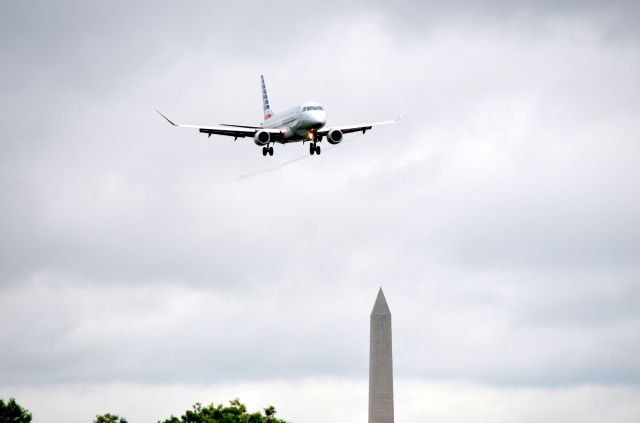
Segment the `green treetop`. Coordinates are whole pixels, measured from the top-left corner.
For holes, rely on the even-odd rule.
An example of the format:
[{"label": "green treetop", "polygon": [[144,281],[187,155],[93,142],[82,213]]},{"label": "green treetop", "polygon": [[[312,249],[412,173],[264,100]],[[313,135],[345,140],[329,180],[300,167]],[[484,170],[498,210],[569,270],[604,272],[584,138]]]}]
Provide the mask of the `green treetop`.
[{"label": "green treetop", "polygon": [[128,423],[126,419],[122,417],[108,413],[107,414],[101,415],[96,416],[96,418],[93,423]]},{"label": "green treetop", "polygon": [[286,423],[286,421],[279,419],[275,417],[276,411],[272,405],[265,408],[263,413],[260,412],[248,413],[245,405],[237,399],[230,401],[230,406],[224,407],[220,405],[215,406],[214,404],[204,407],[199,402],[194,405],[192,410],[188,410],[179,418],[172,416],[168,420],[160,421],[157,423]]},{"label": "green treetop", "polygon": [[0,401],[0,423],[28,423],[32,421],[32,416],[30,412],[21,406],[16,402],[14,398],[10,398],[6,404],[1,398]]}]

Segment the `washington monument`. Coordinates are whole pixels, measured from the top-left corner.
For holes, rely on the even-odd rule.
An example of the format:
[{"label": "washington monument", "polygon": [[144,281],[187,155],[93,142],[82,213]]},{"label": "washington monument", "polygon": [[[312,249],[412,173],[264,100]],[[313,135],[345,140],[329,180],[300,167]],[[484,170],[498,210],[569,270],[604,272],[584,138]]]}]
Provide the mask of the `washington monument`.
[{"label": "washington monument", "polygon": [[393,386],[392,345],[391,314],[382,290],[380,287],[370,318],[370,346],[369,379],[369,423],[394,423]]}]

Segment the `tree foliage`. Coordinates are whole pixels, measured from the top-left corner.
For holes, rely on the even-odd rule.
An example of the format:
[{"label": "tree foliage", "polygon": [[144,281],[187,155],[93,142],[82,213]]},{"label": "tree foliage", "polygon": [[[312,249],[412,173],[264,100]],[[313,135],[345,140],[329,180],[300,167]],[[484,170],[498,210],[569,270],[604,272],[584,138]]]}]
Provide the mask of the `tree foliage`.
[{"label": "tree foliage", "polygon": [[198,403],[194,405],[192,410],[188,410],[179,418],[174,416],[158,423],[286,423],[285,421],[275,417],[276,411],[273,406],[269,406],[261,412],[248,413],[245,405],[241,403],[239,399],[230,400],[230,406],[217,405],[211,404],[205,407]]},{"label": "tree foliage", "polygon": [[128,423],[126,419],[122,417],[108,413],[107,414],[101,415],[96,416],[96,418],[93,423]]},{"label": "tree foliage", "polygon": [[10,398],[6,404],[1,398],[0,401],[0,423],[28,423],[32,421],[32,416],[30,412],[21,406],[16,402],[14,398]]}]

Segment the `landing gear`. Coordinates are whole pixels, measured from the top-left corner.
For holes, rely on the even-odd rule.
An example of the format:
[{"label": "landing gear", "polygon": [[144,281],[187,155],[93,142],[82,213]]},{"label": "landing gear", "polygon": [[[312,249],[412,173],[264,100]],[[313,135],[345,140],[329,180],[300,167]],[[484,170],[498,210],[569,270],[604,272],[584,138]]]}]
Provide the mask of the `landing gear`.
[{"label": "landing gear", "polygon": [[315,154],[320,155],[321,153],[321,149],[319,145],[315,142],[311,144],[310,145],[310,155],[314,155]]},{"label": "landing gear", "polygon": [[265,147],[267,146],[263,147],[262,152],[263,156],[265,156],[268,154],[269,156],[273,156],[274,152],[273,147]]},{"label": "landing gear", "polygon": [[268,151],[267,147],[263,147],[262,152],[263,156],[266,156],[268,152]]},{"label": "landing gear", "polygon": [[273,157],[274,151],[273,147],[269,147],[268,149],[268,153],[271,157],[272,155]]}]

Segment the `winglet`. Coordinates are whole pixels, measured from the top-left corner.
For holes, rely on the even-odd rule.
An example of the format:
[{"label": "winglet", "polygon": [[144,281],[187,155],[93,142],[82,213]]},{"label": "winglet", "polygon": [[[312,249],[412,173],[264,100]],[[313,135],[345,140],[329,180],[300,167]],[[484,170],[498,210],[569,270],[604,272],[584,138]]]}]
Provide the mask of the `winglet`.
[{"label": "winglet", "polygon": [[394,120],[397,122],[401,120],[411,107],[409,106],[404,109],[404,111]]},{"label": "winglet", "polygon": [[159,109],[155,109],[155,111],[159,114],[172,125],[174,126],[178,126],[177,124],[172,121],[158,110]]}]

